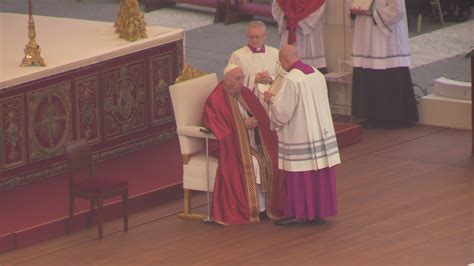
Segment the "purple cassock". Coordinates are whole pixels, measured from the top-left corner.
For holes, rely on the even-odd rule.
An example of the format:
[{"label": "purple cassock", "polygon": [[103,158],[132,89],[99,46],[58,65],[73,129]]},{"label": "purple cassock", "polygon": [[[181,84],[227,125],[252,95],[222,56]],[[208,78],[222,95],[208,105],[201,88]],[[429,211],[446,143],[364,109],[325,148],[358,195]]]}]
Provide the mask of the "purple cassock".
[{"label": "purple cassock", "polygon": [[[337,215],[336,181],[335,171],[334,166],[314,171],[292,172],[284,171],[284,179],[286,190],[286,199],[284,207],[284,213],[286,217],[294,217],[299,219],[312,220]],[[291,65],[289,71],[296,68],[306,74],[314,73],[314,69],[300,60]]]},{"label": "purple cassock", "polygon": [[286,217],[294,217],[299,219],[312,220],[337,215],[337,210],[336,187],[335,170],[333,166],[315,171],[293,172],[284,171],[284,180],[286,188],[286,199],[284,207],[284,213]]}]

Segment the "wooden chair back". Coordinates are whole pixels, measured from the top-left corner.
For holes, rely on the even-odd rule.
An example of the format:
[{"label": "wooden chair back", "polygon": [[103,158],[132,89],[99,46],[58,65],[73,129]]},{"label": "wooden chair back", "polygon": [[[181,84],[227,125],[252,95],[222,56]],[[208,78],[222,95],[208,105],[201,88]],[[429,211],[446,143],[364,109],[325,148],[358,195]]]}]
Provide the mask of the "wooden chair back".
[{"label": "wooden chair back", "polygon": [[78,139],[65,144],[65,150],[69,165],[70,180],[69,178],[70,183],[74,183],[74,179],[75,173],[79,172],[82,169],[88,168],[89,172],[89,176],[93,176],[95,169],[94,160],[93,156],[92,149],[87,140],[88,139]]}]

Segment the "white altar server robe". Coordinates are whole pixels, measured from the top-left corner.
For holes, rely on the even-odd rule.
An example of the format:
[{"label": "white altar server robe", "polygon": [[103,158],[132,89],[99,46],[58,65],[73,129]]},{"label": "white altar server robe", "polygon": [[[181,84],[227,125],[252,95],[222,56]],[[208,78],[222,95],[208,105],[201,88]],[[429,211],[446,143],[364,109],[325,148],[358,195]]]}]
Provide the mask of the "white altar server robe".
[{"label": "white altar server robe", "polygon": [[408,30],[405,4],[405,0],[379,0],[374,2],[373,16],[358,15],[355,19],[354,26],[354,38],[352,48],[352,54],[353,66],[357,67],[375,69],[383,69],[399,67],[410,67],[410,53],[408,35]]}]

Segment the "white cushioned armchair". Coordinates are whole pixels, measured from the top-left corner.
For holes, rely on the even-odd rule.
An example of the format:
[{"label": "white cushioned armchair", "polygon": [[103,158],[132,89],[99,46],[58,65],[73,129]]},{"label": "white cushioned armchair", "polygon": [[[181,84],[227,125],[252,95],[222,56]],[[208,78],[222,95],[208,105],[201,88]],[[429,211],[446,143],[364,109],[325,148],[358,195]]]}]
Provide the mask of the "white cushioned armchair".
[{"label": "white cushioned armchair", "polygon": [[[170,86],[170,91],[176,123],[180,147],[183,158],[183,177],[184,199],[184,208],[183,213],[178,217],[196,220],[203,220],[210,215],[197,214],[192,213],[191,198],[191,191],[206,191],[213,192],[215,176],[218,163],[216,158],[206,156],[206,136],[210,139],[216,138],[210,133],[205,133],[207,130],[202,126],[203,110],[206,99],[216,86],[218,82],[216,74],[212,73],[182,81]],[[209,158],[209,170],[207,162]],[[208,183],[208,174],[210,183]]]}]

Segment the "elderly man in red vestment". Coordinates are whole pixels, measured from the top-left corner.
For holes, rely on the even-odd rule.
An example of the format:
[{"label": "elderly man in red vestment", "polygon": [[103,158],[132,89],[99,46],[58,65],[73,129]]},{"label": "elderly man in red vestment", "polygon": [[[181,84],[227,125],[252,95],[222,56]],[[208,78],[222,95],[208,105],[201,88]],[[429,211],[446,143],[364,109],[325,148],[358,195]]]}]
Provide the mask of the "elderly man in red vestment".
[{"label": "elderly man in red vestment", "polygon": [[327,72],[326,65],[323,34],[325,21],[325,0],[273,0],[272,7],[272,14],[278,25],[280,36],[280,48],[288,44],[295,45],[303,62],[317,68],[324,74]]},{"label": "elderly man in red vestment", "polygon": [[282,176],[278,166],[278,159],[277,136],[270,128],[270,122],[265,110],[254,94],[243,86],[244,76],[242,69],[235,65],[228,65],[224,72],[224,80],[219,83],[208,98],[205,105],[203,122],[205,127],[209,128],[216,137],[217,142],[211,143],[211,153],[217,156],[219,164],[216,175],[213,197],[212,211],[213,221],[222,224],[244,224],[260,222],[261,211],[266,211],[266,215],[272,219],[279,219],[283,214]]}]

